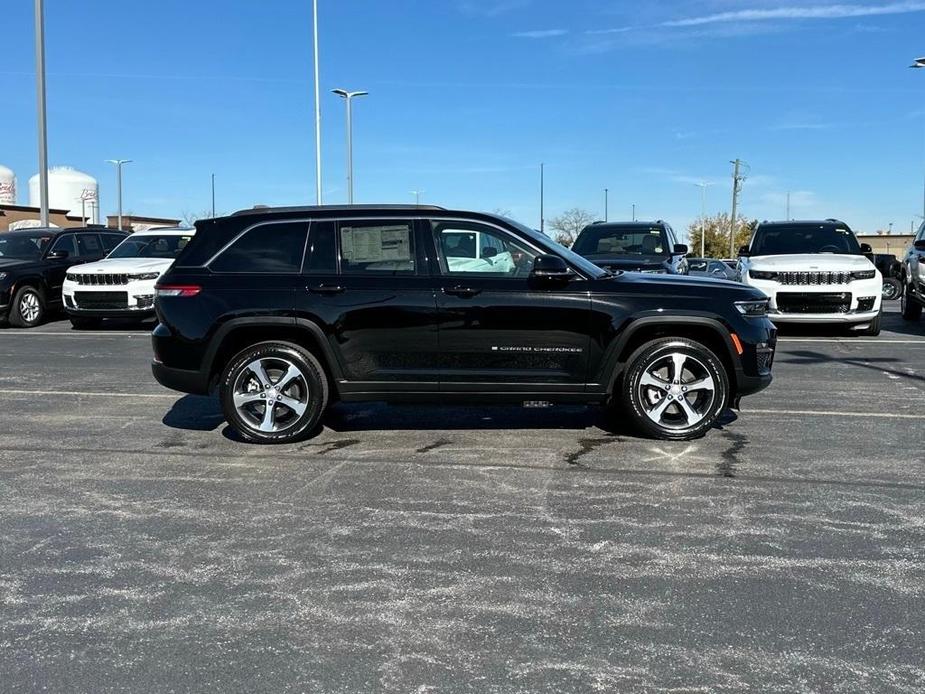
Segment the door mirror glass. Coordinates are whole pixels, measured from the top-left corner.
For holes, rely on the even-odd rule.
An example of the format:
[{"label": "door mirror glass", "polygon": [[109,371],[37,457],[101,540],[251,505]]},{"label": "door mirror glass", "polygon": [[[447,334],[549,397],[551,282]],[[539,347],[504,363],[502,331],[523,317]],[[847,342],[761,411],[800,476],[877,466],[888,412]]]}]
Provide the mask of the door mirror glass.
[{"label": "door mirror glass", "polygon": [[70,255],[69,251],[62,249],[57,249],[50,252],[46,258],[55,260],[59,259],[67,259]]},{"label": "door mirror glass", "polygon": [[925,239],[921,239],[923,240],[919,240],[915,241],[914,246],[916,250],[925,250]]},{"label": "door mirror glass", "polygon": [[872,254],[873,250],[871,245],[866,243],[862,243],[860,246],[862,254]]},{"label": "door mirror glass", "polygon": [[739,250],[739,256],[742,257],[748,257],[750,254],[749,247],[747,246],[741,246]]},{"label": "door mirror glass", "polygon": [[686,255],[689,251],[688,245],[683,244],[674,244],[674,255]]},{"label": "door mirror glass", "polygon": [[573,272],[562,258],[556,255],[548,254],[541,254],[536,257],[531,275],[532,278],[553,279],[567,279],[573,276]]}]

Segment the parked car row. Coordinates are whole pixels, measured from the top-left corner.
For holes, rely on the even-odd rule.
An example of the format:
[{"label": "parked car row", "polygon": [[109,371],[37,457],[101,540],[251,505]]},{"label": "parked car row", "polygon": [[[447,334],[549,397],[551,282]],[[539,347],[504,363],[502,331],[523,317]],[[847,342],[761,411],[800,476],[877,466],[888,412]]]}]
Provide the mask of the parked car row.
[{"label": "parked car row", "polygon": [[101,227],[71,229],[45,228],[0,233],[0,320],[6,319],[15,327],[34,327],[42,324],[51,310],[64,308],[76,328],[97,325],[103,318],[128,318],[141,321],[154,316],[155,283],[189,241],[195,231],[190,229],[160,229],[132,234]]}]

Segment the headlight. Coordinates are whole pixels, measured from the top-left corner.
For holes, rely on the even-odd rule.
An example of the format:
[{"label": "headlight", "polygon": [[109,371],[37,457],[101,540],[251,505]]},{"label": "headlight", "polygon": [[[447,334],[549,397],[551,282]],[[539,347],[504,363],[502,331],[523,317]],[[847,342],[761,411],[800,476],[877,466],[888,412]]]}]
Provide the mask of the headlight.
[{"label": "headlight", "polygon": [[73,274],[67,272],[66,276],[66,280],[69,281],[77,281],[77,276]]},{"label": "headlight", "polygon": [[747,317],[762,317],[768,315],[769,299],[758,299],[760,300],[741,301],[735,302],[736,309],[743,315]]},{"label": "headlight", "polygon": [[852,280],[862,280],[873,279],[876,275],[876,270],[867,270],[863,271],[856,271],[851,273]]},{"label": "headlight", "polygon": [[778,272],[751,270],[749,272],[749,277],[753,279],[762,280],[778,280]]},{"label": "headlight", "polygon": [[137,281],[154,280],[159,279],[160,273],[144,273],[140,274],[129,274],[128,277],[130,280]]}]

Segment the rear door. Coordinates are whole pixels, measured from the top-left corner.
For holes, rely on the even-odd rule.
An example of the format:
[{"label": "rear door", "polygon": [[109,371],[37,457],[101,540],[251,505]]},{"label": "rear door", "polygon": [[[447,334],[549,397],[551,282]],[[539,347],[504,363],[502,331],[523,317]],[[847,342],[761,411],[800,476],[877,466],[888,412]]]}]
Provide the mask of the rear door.
[{"label": "rear door", "polygon": [[569,281],[537,283],[530,278],[534,260],[542,251],[504,229],[486,223],[436,219],[429,222],[429,240],[433,245],[437,274],[441,361],[441,390],[449,392],[481,391],[493,388],[500,392],[582,391],[586,382],[590,336],[590,295],[587,281],[578,276]]},{"label": "rear door", "polygon": [[435,294],[421,242],[420,223],[410,218],[366,218],[315,221],[312,225],[302,287],[297,298],[299,315],[322,326],[343,378],[342,392],[432,392],[438,389],[438,349]]}]

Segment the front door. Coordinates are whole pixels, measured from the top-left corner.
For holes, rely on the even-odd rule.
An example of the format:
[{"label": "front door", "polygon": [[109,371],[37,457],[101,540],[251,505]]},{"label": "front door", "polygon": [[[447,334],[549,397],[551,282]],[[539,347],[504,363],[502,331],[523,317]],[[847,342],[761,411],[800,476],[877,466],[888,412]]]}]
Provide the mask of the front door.
[{"label": "front door", "polygon": [[466,221],[433,220],[430,224],[430,238],[436,251],[441,361],[441,390],[449,392],[477,391],[497,385],[500,392],[582,391],[586,382],[590,339],[590,298],[586,280],[577,275],[569,281],[535,281],[530,276],[536,256],[543,252],[499,227]]},{"label": "front door", "polygon": [[343,392],[432,392],[438,389],[438,347],[434,290],[421,247],[419,225],[415,220],[397,218],[315,221],[309,233],[309,248],[303,276],[304,287],[299,299],[299,315],[323,327],[345,383],[341,387]]}]

